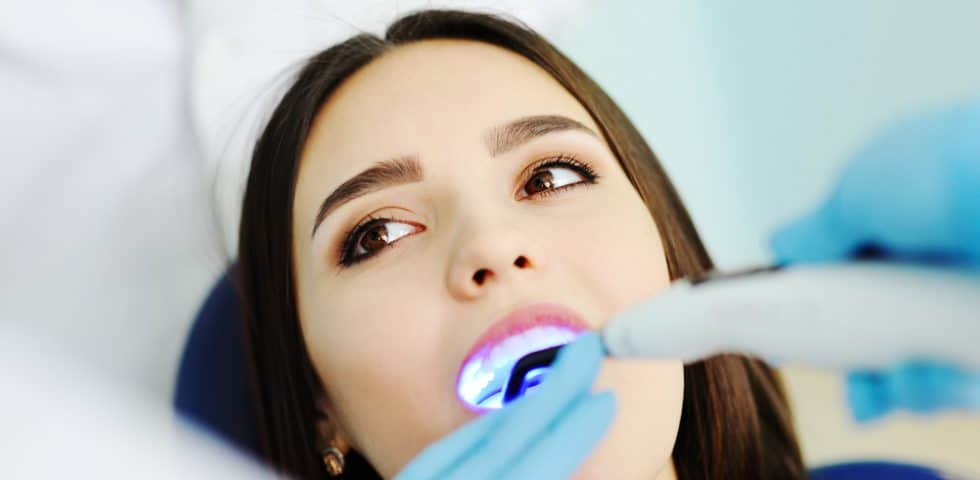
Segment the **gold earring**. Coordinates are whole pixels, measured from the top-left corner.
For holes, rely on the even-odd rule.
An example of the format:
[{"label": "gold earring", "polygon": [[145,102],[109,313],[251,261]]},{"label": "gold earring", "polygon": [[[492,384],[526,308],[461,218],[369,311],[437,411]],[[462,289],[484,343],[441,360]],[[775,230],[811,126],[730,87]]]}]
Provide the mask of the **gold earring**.
[{"label": "gold earring", "polygon": [[330,476],[338,476],[343,472],[345,459],[343,453],[338,448],[331,446],[324,449],[321,453],[325,469]]}]

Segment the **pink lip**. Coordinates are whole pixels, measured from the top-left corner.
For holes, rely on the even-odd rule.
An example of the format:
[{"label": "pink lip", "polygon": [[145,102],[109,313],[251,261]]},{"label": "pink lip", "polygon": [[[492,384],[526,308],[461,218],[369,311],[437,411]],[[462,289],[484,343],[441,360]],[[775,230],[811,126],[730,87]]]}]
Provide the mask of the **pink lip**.
[{"label": "pink lip", "polygon": [[590,329],[582,318],[576,311],[558,304],[545,302],[519,308],[505,315],[488,328],[476,341],[464,358],[457,375],[457,384],[464,368],[475,356],[488,354],[492,348],[507,338],[514,336],[538,326],[558,326],[567,328],[578,333]]}]

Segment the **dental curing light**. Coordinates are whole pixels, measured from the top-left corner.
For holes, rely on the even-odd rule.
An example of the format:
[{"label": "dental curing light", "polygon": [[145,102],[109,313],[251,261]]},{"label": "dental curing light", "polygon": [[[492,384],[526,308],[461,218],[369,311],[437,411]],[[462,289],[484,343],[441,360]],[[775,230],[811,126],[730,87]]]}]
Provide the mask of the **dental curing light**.
[{"label": "dental curing light", "polygon": [[663,293],[633,305],[609,321],[602,333],[604,348],[612,357],[678,358],[690,361],[721,351],[751,352],[775,364],[788,361],[833,368],[887,368],[910,358],[946,361],[975,370],[980,368],[980,271],[903,263],[864,261],[852,263],[772,267],[731,274],[711,275],[703,279],[679,281]]}]

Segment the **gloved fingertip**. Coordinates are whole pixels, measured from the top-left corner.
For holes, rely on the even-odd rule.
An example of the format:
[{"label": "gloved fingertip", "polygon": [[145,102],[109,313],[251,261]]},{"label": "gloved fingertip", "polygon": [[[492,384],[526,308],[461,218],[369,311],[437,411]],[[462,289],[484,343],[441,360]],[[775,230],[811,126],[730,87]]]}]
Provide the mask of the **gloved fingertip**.
[{"label": "gloved fingertip", "polygon": [[847,375],[846,382],[846,395],[852,418],[859,423],[866,423],[881,417],[893,409],[892,405],[884,390],[884,380],[878,375],[873,372],[852,372]]},{"label": "gloved fingertip", "polygon": [[605,357],[607,356],[611,356],[611,352],[605,332],[604,331],[600,334],[598,334],[600,345],[601,355]]},{"label": "gloved fingertip", "polygon": [[560,395],[570,394],[575,391],[586,388],[591,385],[599,370],[603,354],[603,350],[599,336],[596,332],[589,331],[579,335],[570,343],[559,349],[557,354],[551,365],[551,370],[541,389]]},{"label": "gloved fingertip", "polygon": [[953,408],[959,403],[964,388],[968,383],[970,377],[969,373],[956,365],[947,362],[923,360],[910,360],[893,370],[888,377],[889,389],[892,393],[898,406],[917,413],[932,413],[947,408]]},{"label": "gloved fingertip", "polygon": [[851,233],[842,231],[840,227],[829,220],[823,210],[819,210],[781,227],[770,238],[770,247],[775,257],[776,263],[783,265],[798,263],[813,263],[839,260],[847,257],[855,246]]},{"label": "gloved fingertip", "polygon": [[589,423],[594,429],[605,430],[613,420],[617,406],[616,398],[612,391],[605,391],[599,393],[589,394],[581,399],[580,414],[588,420],[582,420]]},{"label": "gloved fingertip", "polygon": [[568,344],[561,348],[556,356],[555,362],[557,363],[566,358],[571,358],[599,356],[603,355],[603,349],[602,342],[597,332],[588,331],[581,334]]},{"label": "gloved fingertip", "polygon": [[526,447],[518,460],[508,462],[506,471],[493,478],[570,478],[610,429],[615,415],[615,398],[610,390],[602,393],[582,395],[576,399],[565,414],[552,423],[536,438],[534,442]]},{"label": "gloved fingertip", "polygon": [[617,407],[617,399],[614,390],[605,390],[592,395],[598,399],[597,401],[601,403],[602,407],[602,411],[607,412],[605,411],[611,412],[615,411]]}]

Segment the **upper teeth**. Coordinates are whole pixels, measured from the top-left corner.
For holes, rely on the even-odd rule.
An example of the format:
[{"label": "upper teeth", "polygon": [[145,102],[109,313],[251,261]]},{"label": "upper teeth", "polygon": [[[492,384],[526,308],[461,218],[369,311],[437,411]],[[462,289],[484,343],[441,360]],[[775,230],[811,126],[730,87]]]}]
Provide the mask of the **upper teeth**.
[{"label": "upper teeth", "polygon": [[[483,353],[473,358],[465,364],[458,386],[458,394],[475,406],[479,400],[490,394],[502,396],[502,390],[516,362],[529,353],[568,343],[577,336],[577,332],[566,327],[551,325],[534,327],[521,333],[507,338]],[[496,401],[499,406],[499,397]]]},{"label": "upper teeth", "polygon": [[575,337],[575,332],[566,328],[557,326],[537,326],[516,335],[509,337],[492,348],[488,356],[490,361],[484,364],[484,369],[491,371],[514,363],[526,354],[545,349],[551,347],[568,343]]}]

